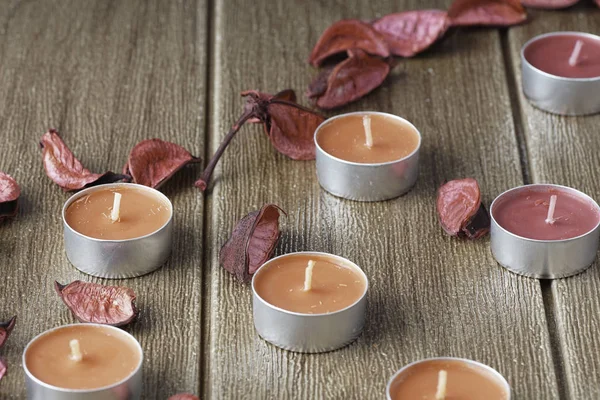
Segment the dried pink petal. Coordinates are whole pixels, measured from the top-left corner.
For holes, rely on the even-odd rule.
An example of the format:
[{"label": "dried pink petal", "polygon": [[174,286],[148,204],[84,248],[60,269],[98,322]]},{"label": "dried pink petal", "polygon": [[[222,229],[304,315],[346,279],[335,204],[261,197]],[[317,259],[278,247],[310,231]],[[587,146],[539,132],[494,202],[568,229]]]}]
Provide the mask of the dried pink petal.
[{"label": "dried pink petal", "polygon": [[9,320],[5,322],[0,322],[0,349],[3,347],[15,326],[17,317],[15,316]]},{"label": "dried pink petal", "polygon": [[63,301],[72,312],[75,317],[81,322],[95,323],[116,326],[121,326],[130,323],[138,314],[135,304],[136,297],[132,289],[124,287],[110,286],[76,280],[67,285],[63,285],[55,281],[55,289]]},{"label": "dried pink petal", "polygon": [[20,187],[14,179],[6,173],[0,172],[0,220],[7,217],[12,217],[16,215],[18,211],[18,201],[20,194]]},{"label": "dried pink petal", "polygon": [[579,0],[521,0],[522,5],[527,7],[549,9],[557,9],[566,8],[571,6],[579,2]]},{"label": "dried pink petal", "polygon": [[182,393],[184,394],[177,394],[170,397],[169,398],[168,400],[199,400],[199,397],[196,396],[192,394],[186,393]]},{"label": "dried pink petal", "polygon": [[481,202],[481,196],[479,186],[476,180],[472,178],[464,178],[466,179],[453,180],[446,183],[439,188],[436,202],[437,210],[440,222],[444,230],[451,236],[465,236],[471,239],[475,239],[484,235],[489,231],[490,225],[489,215],[485,207]]},{"label": "dried pink petal", "polygon": [[527,13],[521,4],[520,0],[455,0],[449,8],[448,13],[452,26],[472,26],[476,25],[491,26],[510,26],[524,22],[527,18]]},{"label": "dried pink petal", "polygon": [[0,357],[0,382],[5,375],[7,371],[7,365],[4,359]]}]

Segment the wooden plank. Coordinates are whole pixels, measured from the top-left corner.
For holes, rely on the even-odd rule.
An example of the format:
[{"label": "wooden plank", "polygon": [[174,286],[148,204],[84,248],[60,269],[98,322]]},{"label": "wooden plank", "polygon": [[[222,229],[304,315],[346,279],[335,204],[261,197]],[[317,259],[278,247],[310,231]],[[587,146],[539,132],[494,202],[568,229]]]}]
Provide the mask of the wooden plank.
[{"label": "wooden plank", "polygon": [[[558,396],[539,282],[519,277],[500,268],[490,255],[488,238],[470,243],[444,236],[434,210],[436,188],[445,180],[472,175],[480,181],[488,204],[498,192],[522,183],[522,179],[499,36],[496,30],[468,30],[454,33],[433,50],[417,58],[403,61],[383,88],[342,111],[374,109],[399,114],[414,122],[423,132],[422,171],[415,189],[403,197],[389,202],[363,203],[340,200],[319,189],[313,162],[294,162],[275,152],[259,127],[244,127],[225,154],[208,198],[206,261],[210,264],[210,298],[204,303],[209,320],[204,349],[207,355],[204,394],[205,398],[309,399],[382,398],[388,377],[404,364],[424,357],[449,355],[473,358],[494,366],[506,376],[520,399],[554,399]],[[303,250],[325,251],[345,256],[362,266],[370,278],[368,327],[358,341],[340,351],[310,356],[282,351],[261,340],[253,329],[250,288],[239,284],[218,266],[218,251],[239,218],[267,202],[277,203],[288,212],[277,254]],[[216,2],[214,45],[210,150],[214,151],[221,139],[243,109],[239,91],[257,88],[271,93],[292,86],[301,95],[315,71],[306,64],[307,55],[322,31],[337,19],[356,17],[368,19],[393,11],[441,6],[435,1],[372,2],[350,1],[334,5],[324,2],[265,2],[220,0]]]},{"label": "wooden plank", "polygon": [[176,214],[176,223],[173,255],[162,269],[145,277],[120,281],[103,281],[81,274],[69,264],[63,250],[60,210],[68,196],[45,176],[37,142],[48,127],[55,127],[87,167],[94,171],[121,170],[130,148],[141,139],[157,137],[176,142],[202,156],[204,147],[205,41],[206,2],[202,1],[114,1],[51,1],[5,2],[0,7],[0,122],[3,127],[0,169],[14,176],[22,187],[22,206],[17,220],[0,224],[0,320],[17,313],[19,319],[14,333],[0,353],[9,363],[8,375],[0,382],[0,399],[25,399],[24,374],[21,367],[22,350],[33,336],[51,327],[75,321],[54,292],[52,285],[54,280],[66,282],[78,279],[125,285],[135,289],[141,311],[139,319],[126,329],[139,338],[145,351],[145,399],[164,399],[178,391],[200,392],[200,334],[203,201],[192,183],[200,167],[186,168],[162,189],[172,199]]},{"label": "wooden plank", "polygon": [[[581,117],[565,117],[552,115],[536,109],[523,97],[520,84],[520,71],[519,52],[523,44],[535,35],[553,31],[571,30],[596,33],[600,31],[600,12],[591,5],[582,4],[565,11],[543,11],[531,12],[533,18],[529,24],[509,30],[510,51],[517,80],[521,106],[521,115],[529,158],[531,182],[549,182],[571,186],[579,189],[596,199],[600,199],[600,185],[597,172],[598,159],[600,115]],[[553,281],[551,285],[550,300],[556,322],[559,350],[562,355],[565,378],[564,391],[569,399],[600,399],[600,339],[597,334],[600,329],[600,270],[597,261],[588,271],[575,277]]]}]

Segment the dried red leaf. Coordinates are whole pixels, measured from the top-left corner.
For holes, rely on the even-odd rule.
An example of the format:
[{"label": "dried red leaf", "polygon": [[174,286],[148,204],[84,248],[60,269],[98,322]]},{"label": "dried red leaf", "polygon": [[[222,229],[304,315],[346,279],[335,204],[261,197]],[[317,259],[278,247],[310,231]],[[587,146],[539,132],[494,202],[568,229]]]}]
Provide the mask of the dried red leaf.
[{"label": "dried red leaf", "polygon": [[549,9],[557,9],[566,8],[571,6],[579,2],[579,0],[521,0],[522,5],[527,7]]},{"label": "dried red leaf", "polygon": [[[321,96],[316,96],[316,102],[317,106],[323,109],[331,109],[343,106],[362,97],[376,88],[381,85],[386,78],[390,71],[390,64],[381,58],[371,56],[359,49],[349,50],[349,57],[336,66],[331,72],[327,79],[327,89]],[[323,77],[317,76],[316,80],[322,80]],[[310,86],[317,86],[321,83],[314,83]],[[311,91],[309,86],[309,95]]]},{"label": "dried red leaf", "polygon": [[294,102],[295,94],[292,90],[286,90],[272,95],[253,90],[242,92],[242,96],[246,98],[243,114],[233,126],[209,162],[201,177],[194,185],[204,191],[216,165],[230,142],[245,122],[261,122],[274,147],[281,153],[295,160],[307,160],[315,158],[315,147],[313,139],[314,132],[318,126],[325,118],[311,110],[301,106]]},{"label": "dried red leaf", "polygon": [[170,178],[178,171],[188,164],[201,162],[201,160],[193,156],[184,148],[176,144],[155,138],[144,140],[135,145],[129,155],[128,161],[123,169],[123,173],[131,176],[134,183],[156,188],[160,186]]},{"label": "dried red leaf", "polygon": [[72,312],[75,317],[81,322],[94,323],[116,326],[121,326],[130,323],[138,314],[135,304],[136,297],[132,289],[124,287],[110,286],[76,280],[67,285],[63,285],[55,281],[55,289],[63,301]]},{"label": "dried red leaf", "polygon": [[445,34],[450,24],[448,17],[446,12],[441,10],[418,10],[391,14],[387,15],[377,20],[372,24],[375,30],[383,35],[392,54],[404,57],[411,57],[425,50]]},{"label": "dried red leaf", "polygon": [[451,236],[465,236],[471,239],[475,239],[484,235],[489,231],[490,225],[490,220],[489,215],[485,207],[481,202],[481,196],[479,186],[476,180],[471,178],[450,181],[441,186],[438,190],[436,206],[440,222],[444,230]]},{"label": "dried red leaf", "polygon": [[371,54],[383,57],[388,57],[390,53],[388,46],[383,36],[368,24],[359,20],[351,19],[338,21],[326,29],[321,36],[312,51],[308,61],[315,66],[319,66],[324,60],[333,55],[357,48]]},{"label": "dried red leaf", "polygon": [[448,13],[452,26],[473,26],[477,25],[490,26],[508,26],[518,24],[524,22],[527,18],[527,13],[519,0],[455,0],[449,8]]},{"label": "dried red leaf", "polygon": [[196,396],[192,394],[186,393],[182,393],[184,394],[177,394],[170,397],[169,398],[168,400],[199,400],[199,397]]},{"label": "dried red leaf", "polygon": [[600,7],[600,0],[595,0],[596,5],[599,7]]},{"label": "dried red leaf", "polygon": [[279,221],[280,211],[285,214],[284,210],[273,204],[266,204],[260,209],[248,214],[237,223],[230,237],[220,250],[220,262],[224,269],[234,275],[242,282],[248,282],[259,267],[271,257],[280,236]]},{"label": "dried red leaf", "polygon": [[71,151],[60,137],[55,129],[51,129],[42,136],[40,143],[42,150],[43,163],[47,175],[57,184],[66,191],[73,191],[100,184],[116,182],[122,180],[128,180],[130,176],[117,174],[109,171],[103,174],[99,174],[93,173],[83,167],[80,161],[76,159]]},{"label": "dried red leaf", "polygon": [[3,347],[15,326],[16,322],[16,315],[9,320],[5,322],[0,322],[0,349]]},{"label": "dried red leaf", "polygon": [[16,216],[18,210],[18,201],[20,194],[20,187],[14,179],[6,173],[0,172],[0,222],[3,218]]},{"label": "dried red leaf", "polygon": [[7,371],[7,365],[5,361],[5,360],[0,357],[0,382],[5,375]]}]

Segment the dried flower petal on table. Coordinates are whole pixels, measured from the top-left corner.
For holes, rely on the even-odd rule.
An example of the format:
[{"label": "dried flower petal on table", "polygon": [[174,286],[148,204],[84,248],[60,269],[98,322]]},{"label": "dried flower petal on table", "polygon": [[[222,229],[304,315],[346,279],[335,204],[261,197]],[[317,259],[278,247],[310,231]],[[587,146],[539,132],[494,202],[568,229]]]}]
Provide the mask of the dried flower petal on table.
[{"label": "dried flower petal on table", "polygon": [[425,50],[442,37],[449,27],[450,23],[446,12],[441,10],[417,10],[390,14],[385,16],[372,23],[374,29],[383,35],[389,47],[391,54],[404,57],[411,57]]},{"label": "dried flower petal on table", "polygon": [[295,94],[292,90],[286,90],[272,95],[253,90],[242,92],[242,96],[246,98],[243,114],[227,134],[206,167],[201,177],[194,185],[204,191],[218,161],[233,138],[245,122],[261,122],[274,147],[281,153],[295,160],[310,160],[315,158],[315,147],[313,139],[314,132],[318,126],[325,118],[311,110],[304,107],[294,102]]},{"label": "dried flower petal on table", "polygon": [[201,160],[193,156],[184,148],[176,144],[158,139],[148,139],[140,142],[134,146],[129,155],[127,163],[123,169],[123,173],[131,176],[134,183],[156,188],[160,186],[175,174],[175,173],[188,164],[201,162]]},{"label": "dried flower petal on table", "polygon": [[325,59],[336,54],[345,52],[351,49],[358,48],[370,54],[386,57],[390,55],[389,49],[384,37],[372,27],[368,24],[359,20],[351,19],[339,21],[333,24],[326,29],[321,36],[312,51],[308,61],[314,66],[319,66]]},{"label": "dried flower petal on table", "polygon": [[490,220],[489,215],[485,207],[481,202],[480,188],[476,180],[471,178],[450,181],[441,186],[438,190],[436,206],[440,222],[444,230],[451,236],[465,236],[471,239],[476,239],[484,235],[489,231],[490,225]]},{"label": "dried flower petal on table", "polygon": [[7,365],[4,359],[0,357],[0,382],[6,373],[7,369]]},{"label": "dried flower petal on table", "polygon": [[83,167],[80,161],[76,159],[71,151],[60,137],[56,130],[52,129],[43,135],[40,141],[40,145],[42,149],[43,164],[47,175],[57,184],[66,191],[73,191],[78,190],[95,185],[129,179],[129,176],[116,174],[110,171],[103,174],[99,174],[93,173]]},{"label": "dried flower petal on table", "polygon": [[20,187],[14,179],[6,173],[0,172],[0,220],[6,217],[12,217],[16,215],[18,211],[18,201],[20,194]]},{"label": "dried flower petal on table", "polygon": [[571,6],[579,2],[579,0],[521,0],[522,5],[527,7],[549,9],[555,9],[566,8]]},{"label": "dried flower petal on table", "polygon": [[280,236],[279,223],[280,211],[285,214],[281,208],[273,204],[266,204],[261,209],[250,213],[238,222],[228,240],[221,249],[219,254],[220,262],[224,269],[234,275],[242,282],[248,282],[259,267],[271,257]]},{"label": "dried flower petal on table", "polygon": [[170,397],[169,398],[168,400],[199,400],[199,397],[196,396],[192,394],[186,393],[182,393],[184,394],[177,394]]},{"label": "dried flower petal on table", "polygon": [[5,322],[0,322],[0,349],[3,347],[15,326],[16,322],[16,315],[9,320]]},{"label": "dried flower petal on table", "polygon": [[323,79],[322,75],[318,75],[309,88],[308,94],[316,101],[317,106],[323,109],[333,109],[350,103],[362,97],[381,85],[388,75],[391,69],[390,65],[387,61],[380,58],[371,56],[359,49],[354,49],[349,51],[349,57],[336,66],[331,72],[327,79],[327,88],[325,92],[320,95],[315,96],[311,89],[317,87],[321,84],[316,82]]},{"label": "dried flower petal on table", "polygon": [[136,297],[132,289],[124,287],[111,286],[107,286],[95,283],[76,280],[65,286],[55,281],[55,289],[63,301],[72,312],[75,317],[81,322],[95,323],[116,326],[121,326],[130,323],[138,314],[135,304]]},{"label": "dried flower petal on table", "polygon": [[448,11],[448,16],[452,26],[473,26],[477,25],[490,26],[509,26],[521,23],[527,19],[527,13],[521,4],[520,0],[455,0],[450,7]]}]

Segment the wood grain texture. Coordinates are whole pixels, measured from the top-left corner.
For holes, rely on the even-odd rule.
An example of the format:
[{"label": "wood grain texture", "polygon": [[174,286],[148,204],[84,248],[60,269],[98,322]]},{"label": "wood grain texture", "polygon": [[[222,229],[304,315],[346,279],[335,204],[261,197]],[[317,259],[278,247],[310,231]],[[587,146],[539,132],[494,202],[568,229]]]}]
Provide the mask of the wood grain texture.
[{"label": "wood grain texture", "polygon": [[[523,183],[498,31],[480,29],[453,31],[446,40],[421,56],[401,62],[383,88],[338,112],[373,109],[398,114],[414,122],[423,134],[421,174],[415,189],[393,202],[361,203],[338,199],[319,189],[313,162],[294,162],[276,153],[258,126],[245,126],[224,155],[207,197],[206,265],[210,265],[205,302],[205,354],[204,397],[214,399],[382,399],[389,376],[404,364],[425,357],[448,355],[473,358],[493,366],[508,378],[518,399],[557,399],[558,395],[539,283],[507,272],[496,264],[490,253],[488,239],[468,243],[443,235],[434,210],[435,190],[445,180],[468,176],[478,178],[488,205],[497,193]],[[241,285],[218,266],[218,251],[238,219],[267,202],[275,202],[289,213],[283,221],[283,236],[275,254],[305,250],[326,251],[344,256],[361,265],[371,280],[366,331],[356,342],[341,350],[325,354],[309,355],[285,352],[262,341],[253,329],[250,287]],[[327,25],[339,19],[356,17],[370,19],[394,11],[442,6],[436,1],[324,2],[266,2],[217,0],[215,5],[213,75],[211,81],[210,148],[212,152],[242,110],[241,90],[257,88],[271,93],[291,86],[300,96],[316,71],[305,63],[311,48]]]},{"label": "wood grain texture", "polygon": [[[554,31],[571,30],[595,33],[600,32],[600,11],[590,3],[559,12],[532,11],[532,23],[511,30],[509,36],[513,67],[517,78],[521,109],[521,115],[529,158],[530,174],[533,182],[547,182],[566,185],[579,189],[596,199],[600,199],[600,182],[598,173],[600,140],[598,129],[600,125],[600,115],[580,117],[567,117],[552,115],[536,109],[523,97],[520,84],[520,70],[519,51],[524,43],[537,34]],[[564,391],[570,399],[600,399],[600,339],[598,335],[600,328],[600,267],[597,261],[589,270],[575,277],[553,281],[551,287],[552,305],[558,333],[560,351],[563,357],[563,365],[566,378]]]},{"label": "wood grain texture", "polygon": [[200,388],[200,361],[201,279],[203,204],[202,197],[192,185],[200,167],[188,167],[161,189],[172,199],[176,214],[173,255],[162,269],[145,277],[120,281],[104,281],[90,278],[74,269],[64,255],[60,211],[68,195],[46,177],[41,162],[38,139],[50,127],[55,127],[82,162],[93,171],[120,170],[125,162],[130,148],[141,139],[156,137],[180,143],[198,156],[204,153],[204,110],[206,63],[205,1],[23,1],[3,2],[0,7],[0,122],[2,129],[0,169],[14,176],[22,187],[21,210],[16,220],[0,224],[0,320],[17,313],[18,320],[15,330],[1,354],[9,363],[8,375],[0,382],[0,399],[25,399],[24,375],[21,365],[22,350],[31,338],[49,328],[75,321],[51,287],[54,279],[65,282],[77,279],[130,286],[136,292],[141,313],[139,319],[126,328],[139,339],[145,352],[145,399],[164,399],[179,391],[199,392]]}]

